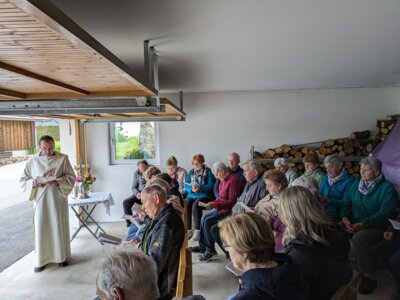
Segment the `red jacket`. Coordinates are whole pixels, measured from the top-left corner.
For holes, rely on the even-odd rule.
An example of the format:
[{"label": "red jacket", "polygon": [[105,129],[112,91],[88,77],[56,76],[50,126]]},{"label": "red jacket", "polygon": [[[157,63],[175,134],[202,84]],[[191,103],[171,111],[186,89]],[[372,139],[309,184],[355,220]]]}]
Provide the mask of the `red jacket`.
[{"label": "red jacket", "polygon": [[219,213],[231,213],[231,209],[236,203],[238,198],[241,194],[243,190],[243,184],[239,178],[239,177],[234,174],[230,174],[223,180],[222,180],[219,186],[219,198],[213,202],[213,208],[216,208]]}]

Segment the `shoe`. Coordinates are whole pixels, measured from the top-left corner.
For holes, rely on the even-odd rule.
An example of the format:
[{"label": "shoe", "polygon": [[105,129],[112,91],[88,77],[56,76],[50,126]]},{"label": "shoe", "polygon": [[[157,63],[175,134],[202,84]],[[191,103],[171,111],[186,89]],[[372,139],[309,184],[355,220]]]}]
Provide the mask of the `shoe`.
[{"label": "shoe", "polygon": [[200,230],[195,230],[195,231],[191,239],[191,241],[195,241],[195,242],[199,240]]},{"label": "shoe", "polygon": [[361,294],[366,295],[371,294],[377,287],[377,280],[374,280],[366,276],[363,276],[363,277],[358,288],[358,292]]},{"label": "shoe", "polygon": [[203,253],[206,251],[203,251],[199,246],[196,246],[192,247],[188,247],[191,249],[192,253]]},{"label": "shoe", "polygon": [[193,230],[187,230],[187,235],[189,241],[192,237],[193,235]]},{"label": "shoe", "polygon": [[400,293],[398,292],[393,292],[390,297],[391,300],[400,300]]},{"label": "shoe", "polygon": [[45,268],[45,266],[41,266],[43,267],[36,267],[34,268],[34,272],[39,273],[37,272],[42,272]]},{"label": "shoe", "polygon": [[200,262],[206,262],[210,261],[212,257],[216,256],[218,254],[214,251],[212,252],[206,251],[199,259]]},{"label": "shoe", "polygon": [[60,267],[63,267],[68,266],[68,263],[66,259],[64,262],[60,263],[59,264]]}]

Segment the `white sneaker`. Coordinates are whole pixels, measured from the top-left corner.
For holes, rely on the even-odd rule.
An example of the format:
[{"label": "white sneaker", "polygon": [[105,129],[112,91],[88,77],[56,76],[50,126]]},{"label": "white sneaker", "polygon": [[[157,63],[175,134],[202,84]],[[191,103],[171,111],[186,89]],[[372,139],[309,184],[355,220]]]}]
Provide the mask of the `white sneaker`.
[{"label": "white sneaker", "polygon": [[199,240],[199,236],[200,230],[195,230],[195,231],[191,239],[191,241],[198,241]]},{"label": "white sneaker", "polygon": [[187,237],[189,241],[192,237],[193,235],[193,230],[187,230]]}]

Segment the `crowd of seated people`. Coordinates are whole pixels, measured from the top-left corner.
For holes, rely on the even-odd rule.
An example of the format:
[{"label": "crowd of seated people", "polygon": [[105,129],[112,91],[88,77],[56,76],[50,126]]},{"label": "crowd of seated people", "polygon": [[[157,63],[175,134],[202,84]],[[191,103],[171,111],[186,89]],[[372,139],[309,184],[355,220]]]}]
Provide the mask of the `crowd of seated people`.
[{"label": "crowd of seated people", "polygon": [[[400,235],[390,228],[388,219],[395,216],[398,197],[393,185],[385,179],[381,171],[381,162],[371,156],[360,161],[360,177],[351,176],[338,156],[332,155],[325,157],[323,164],[326,172],[319,165],[319,156],[311,152],[304,157],[305,172],[299,177],[289,166],[288,162],[282,158],[275,159],[275,170],[265,171],[257,161],[245,161],[241,167],[238,153],[228,153],[228,164],[216,161],[211,169],[206,166],[204,155],[198,154],[194,155],[191,162],[193,167],[189,172],[178,166],[177,159],[172,156],[166,161],[167,173],[163,173],[157,168],[141,162],[145,167],[138,173],[148,185],[135,194],[134,203],[142,204],[145,214],[137,217],[144,225],[139,231],[134,224],[130,225],[128,239],[156,261],[158,276],[158,284],[161,296],[171,293],[176,278],[172,275],[176,270],[179,257],[179,251],[185,233],[182,218],[185,203],[187,207],[187,235],[194,243],[191,251],[200,253],[199,262],[206,262],[218,255],[215,246],[215,242],[236,267],[244,271],[239,292],[228,299],[331,299],[339,289],[350,283],[353,273],[349,258],[350,244],[357,260],[356,270],[362,275],[357,292],[370,295],[377,287],[376,273],[380,257],[393,275],[397,289],[391,299],[400,299]],[[163,225],[159,224],[165,213],[169,218]],[[162,248],[163,241],[170,246],[168,250]],[[163,240],[162,235],[169,236],[168,244]],[[175,247],[171,248],[171,241],[175,241]]]}]

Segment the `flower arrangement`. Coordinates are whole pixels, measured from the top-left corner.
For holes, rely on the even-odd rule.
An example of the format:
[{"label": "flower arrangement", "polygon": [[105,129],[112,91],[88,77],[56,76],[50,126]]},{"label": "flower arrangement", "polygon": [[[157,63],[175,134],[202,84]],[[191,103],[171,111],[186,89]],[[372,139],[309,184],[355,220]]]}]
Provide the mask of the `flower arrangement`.
[{"label": "flower arrangement", "polygon": [[93,177],[90,171],[90,167],[86,168],[85,167],[84,175],[78,175],[76,178],[76,182],[84,187],[90,187],[96,179],[96,177]]},{"label": "flower arrangement", "polygon": [[96,177],[92,176],[89,165],[76,165],[78,166],[74,166],[74,168],[77,174],[76,179],[76,188],[74,193],[75,193],[78,198],[88,198],[89,196],[89,191],[92,185],[96,179]]}]

